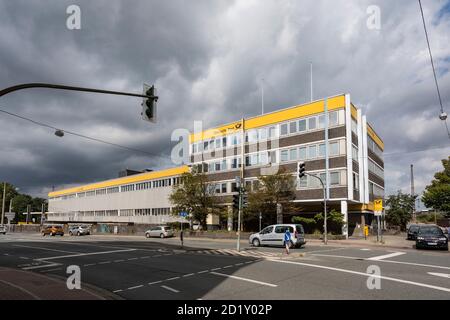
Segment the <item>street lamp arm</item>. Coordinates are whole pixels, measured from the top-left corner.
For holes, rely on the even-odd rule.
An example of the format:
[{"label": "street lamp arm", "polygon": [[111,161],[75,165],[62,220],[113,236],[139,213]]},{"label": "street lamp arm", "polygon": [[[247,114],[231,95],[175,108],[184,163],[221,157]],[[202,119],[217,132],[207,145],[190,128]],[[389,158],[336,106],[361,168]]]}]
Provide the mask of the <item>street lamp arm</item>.
[{"label": "street lamp arm", "polygon": [[144,94],[116,91],[89,88],[70,86],[56,84],[40,83],[28,83],[24,84],[21,84],[9,87],[4,89],[0,91],[0,97],[13,92],[25,89],[34,88],[44,88],[61,90],[78,91],[86,92],[107,94],[116,95],[130,96],[146,98],[159,98],[156,96],[149,96]]}]

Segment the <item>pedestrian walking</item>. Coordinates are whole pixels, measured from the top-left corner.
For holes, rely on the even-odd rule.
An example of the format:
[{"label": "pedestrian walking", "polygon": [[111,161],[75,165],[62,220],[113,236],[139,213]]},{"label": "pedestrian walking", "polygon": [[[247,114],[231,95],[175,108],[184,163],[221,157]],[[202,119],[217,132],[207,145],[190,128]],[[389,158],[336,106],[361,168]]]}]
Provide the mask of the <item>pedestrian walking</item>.
[{"label": "pedestrian walking", "polygon": [[289,255],[289,250],[291,243],[291,234],[289,230],[289,227],[287,227],[284,236],[284,242],[286,250],[286,254]]}]

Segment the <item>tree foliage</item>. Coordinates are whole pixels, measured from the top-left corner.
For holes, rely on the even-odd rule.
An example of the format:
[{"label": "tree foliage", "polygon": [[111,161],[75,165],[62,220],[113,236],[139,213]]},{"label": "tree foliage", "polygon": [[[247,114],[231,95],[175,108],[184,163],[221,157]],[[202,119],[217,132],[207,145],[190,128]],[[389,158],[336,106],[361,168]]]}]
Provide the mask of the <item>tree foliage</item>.
[{"label": "tree foliage", "polygon": [[295,205],[292,201],[296,199],[295,192],[295,178],[284,170],[280,170],[276,174],[258,177],[259,182],[252,192],[249,193],[248,200],[248,207],[245,211],[245,219],[248,221],[258,219],[260,211],[262,214],[263,220],[263,224],[269,224],[276,223],[277,205],[279,203],[282,207],[283,214],[292,212],[297,209]]},{"label": "tree foliage", "polygon": [[447,159],[443,159],[442,162],[444,170],[435,174],[431,184],[426,187],[422,197],[422,200],[427,207],[439,211],[443,212],[446,216],[450,216],[450,155]]},{"label": "tree foliage", "polygon": [[386,220],[391,226],[395,226],[399,227],[402,231],[406,230],[406,225],[411,219],[416,197],[416,195],[412,196],[408,194],[404,194],[400,191],[398,191],[397,195],[390,195],[386,201]]},{"label": "tree foliage", "polygon": [[183,173],[181,177],[182,183],[175,186],[169,198],[174,206],[173,213],[177,215],[179,212],[184,211],[188,213],[193,221],[199,221],[203,228],[206,228],[206,221],[208,214],[220,214],[222,210],[220,210],[214,191],[205,174],[193,172]]}]

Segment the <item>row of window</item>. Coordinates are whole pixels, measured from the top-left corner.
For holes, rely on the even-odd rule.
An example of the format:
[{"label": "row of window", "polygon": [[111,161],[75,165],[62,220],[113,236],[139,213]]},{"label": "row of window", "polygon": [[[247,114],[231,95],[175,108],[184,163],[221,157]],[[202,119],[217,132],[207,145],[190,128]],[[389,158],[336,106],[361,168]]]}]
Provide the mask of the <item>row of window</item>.
[{"label": "row of window", "polygon": [[[325,157],[325,143],[320,143],[322,144],[317,144],[301,147],[292,148],[288,149],[281,150],[280,154],[281,162],[295,161],[300,160],[313,160],[311,159],[321,158]],[[329,142],[329,147],[328,152],[329,156],[338,156],[340,153],[339,141]]]},{"label": "row of window", "polygon": [[[293,121],[258,129],[253,129],[246,131],[245,138],[245,143],[252,143],[263,142],[283,136],[297,134],[324,128],[325,126],[325,114],[320,115]],[[206,151],[213,151],[219,149],[241,145],[241,133],[236,133],[222,137],[212,138],[191,144],[191,153],[194,154]],[[339,125],[339,111],[328,112],[328,126],[331,127]]]},{"label": "row of window", "polygon": [[[298,183],[297,185],[298,189],[303,188],[322,188],[322,185],[319,179],[316,178],[309,175],[307,175],[298,180],[297,179]],[[331,171],[329,172],[330,182],[329,186],[336,186],[341,184],[340,181],[341,181],[340,177],[341,173],[341,171]],[[320,177],[326,187],[326,175],[324,171],[323,173],[315,174],[316,175]]]},{"label": "row of window", "polygon": [[175,178],[171,178],[152,181],[146,182],[141,183],[131,184],[120,186],[100,189],[72,194],[59,197],[52,198],[52,200],[64,200],[76,198],[80,198],[100,195],[111,194],[121,192],[127,192],[140,190],[144,190],[153,188],[166,187],[174,185],[180,184],[181,180],[180,176]]},{"label": "row of window", "polygon": [[381,178],[384,178],[384,170],[381,168],[373,161],[369,158],[368,165],[368,171],[371,172]]},{"label": "row of window", "polygon": [[384,198],[384,189],[375,184],[371,182],[369,182],[369,196],[371,196],[374,198]]},{"label": "row of window", "polygon": [[371,150],[382,159],[383,157],[383,151],[381,149],[369,135],[367,138],[368,149],[369,148]]},{"label": "row of window", "polygon": [[171,213],[171,208],[147,208],[143,209],[135,209],[135,216],[143,216],[150,215],[155,216],[166,215],[170,215]]}]

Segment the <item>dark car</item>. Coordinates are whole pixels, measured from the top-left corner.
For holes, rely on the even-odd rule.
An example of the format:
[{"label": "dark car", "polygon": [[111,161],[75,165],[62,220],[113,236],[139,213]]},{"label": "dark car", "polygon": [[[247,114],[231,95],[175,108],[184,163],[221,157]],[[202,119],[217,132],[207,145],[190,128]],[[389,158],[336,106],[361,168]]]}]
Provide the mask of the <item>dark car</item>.
[{"label": "dark car", "polygon": [[438,226],[432,225],[427,226],[420,226],[418,232],[416,240],[416,249],[425,248],[438,248],[444,250],[448,250],[448,238],[444,234],[442,230]]},{"label": "dark car", "polygon": [[413,225],[410,225],[407,231],[407,240],[416,240],[418,231],[420,226],[415,224],[411,224]]}]

